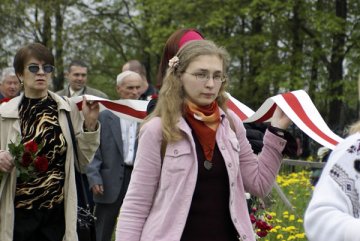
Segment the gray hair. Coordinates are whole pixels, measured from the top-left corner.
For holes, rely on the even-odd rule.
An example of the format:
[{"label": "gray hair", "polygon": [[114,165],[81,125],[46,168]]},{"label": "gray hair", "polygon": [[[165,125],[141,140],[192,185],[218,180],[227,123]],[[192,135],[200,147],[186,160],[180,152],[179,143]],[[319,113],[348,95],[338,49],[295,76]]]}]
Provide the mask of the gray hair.
[{"label": "gray hair", "polygon": [[15,71],[16,70],[12,67],[9,67],[5,68],[2,72],[0,82],[0,83],[4,83],[2,82],[4,81],[6,77],[11,76],[16,76]]},{"label": "gray hair", "polygon": [[116,81],[118,86],[119,85],[120,85],[126,77],[131,76],[131,75],[136,76],[140,79],[142,79],[140,75],[140,74],[137,73],[133,71],[127,70],[123,72],[118,75]]}]

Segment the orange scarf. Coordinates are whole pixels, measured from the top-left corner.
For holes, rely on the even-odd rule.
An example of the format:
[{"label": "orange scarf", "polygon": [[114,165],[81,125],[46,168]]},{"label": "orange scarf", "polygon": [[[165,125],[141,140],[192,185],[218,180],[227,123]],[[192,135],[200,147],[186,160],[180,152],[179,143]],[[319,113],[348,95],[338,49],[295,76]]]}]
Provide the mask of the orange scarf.
[{"label": "orange scarf", "polygon": [[200,143],[205,156],[206,160],[211,162],[212,160],[214,150],[216,141],[215,136],[216,138],[216,131],[220,123],[220,114],[217,102],[215,101],[206,107],[200,107],[187,100],[185,108],[185,117],[188,122],[194,131],[196,136]]}]

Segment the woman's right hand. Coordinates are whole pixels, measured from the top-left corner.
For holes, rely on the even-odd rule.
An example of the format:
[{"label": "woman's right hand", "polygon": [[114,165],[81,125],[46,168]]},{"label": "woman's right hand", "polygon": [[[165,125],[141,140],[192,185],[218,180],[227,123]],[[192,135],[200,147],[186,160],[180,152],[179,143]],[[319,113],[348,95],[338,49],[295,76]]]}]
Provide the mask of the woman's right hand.
[{"label": "woman's right hand", "polygon": [[271,126],[285,130],[288,128],[288,127],[292,122],[289,117],[285,114],[279,106],[277,106],[274,113],[272,117],[271,124]]},{"label": "woman's right hand", "polygon": [[11,155],[8,151],[0,150],[0,170],[1,172],[5,172],[9,173],[14,167],[13,157]]},{"label": "woman's right hand", "polygon": [[92,187],[92,191],[94,195],[103,195],[104,190],[103,189],[103,185],[97,184],[96,184]]}]

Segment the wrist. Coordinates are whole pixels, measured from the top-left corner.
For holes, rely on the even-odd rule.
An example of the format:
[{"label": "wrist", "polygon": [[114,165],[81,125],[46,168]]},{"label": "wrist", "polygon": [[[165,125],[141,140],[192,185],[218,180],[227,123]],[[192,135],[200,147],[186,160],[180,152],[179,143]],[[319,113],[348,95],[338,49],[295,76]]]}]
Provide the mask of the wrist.
[{"label": "wrist", "polygon": [[269,131],[278,136],[282,137],[286,136],[285,135],[286,130],[284,129],[283,129],[270,125],[268,128]]},{"label": "wrist", "polygon": [[94,132],[96,129],[97,131],[98,125],[97,121],[95,124],[88,125],[84,124],[83,128],[84,132]]}]

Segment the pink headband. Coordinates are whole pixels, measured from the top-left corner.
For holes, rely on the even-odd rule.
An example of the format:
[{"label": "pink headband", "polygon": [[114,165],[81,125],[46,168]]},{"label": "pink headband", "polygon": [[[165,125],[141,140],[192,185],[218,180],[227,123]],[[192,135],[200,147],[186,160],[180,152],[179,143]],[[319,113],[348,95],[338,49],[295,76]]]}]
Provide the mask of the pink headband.
[{"label": "pink headband", "polygon": [[193,40],[201,40],[205,39],[197,32],[192,30],[187,32],[186,32],[181,38],[178,45],[179,49],[186,43]]}]

